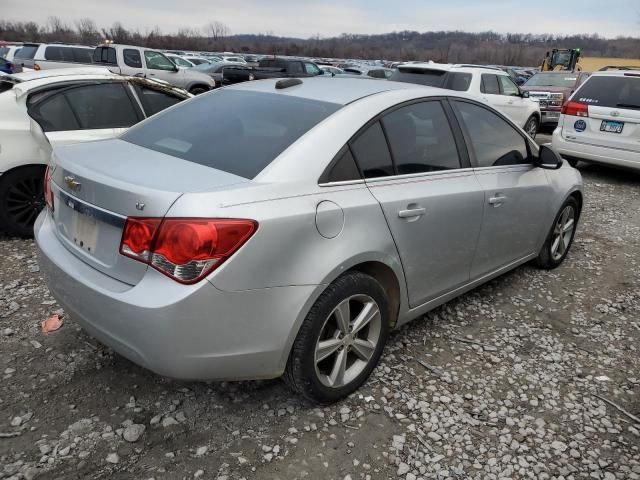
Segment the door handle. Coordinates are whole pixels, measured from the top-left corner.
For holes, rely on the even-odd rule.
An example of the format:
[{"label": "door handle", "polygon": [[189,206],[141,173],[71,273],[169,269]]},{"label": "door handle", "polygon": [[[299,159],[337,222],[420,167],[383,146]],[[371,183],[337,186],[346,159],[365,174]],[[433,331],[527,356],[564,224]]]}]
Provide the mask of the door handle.
[{"label": "door handle", "polygon": [[507,196],[498,195],[497,196],[489,198],[488,203],[497,207],[504,203],[507,199]]},{"label": "door handle", "polygon": [[425,214],[426,210],[425,208],[411,208],[413,209],[400,210],[397,215],[401,218],[408,218],[417,217],[421,216]]}]

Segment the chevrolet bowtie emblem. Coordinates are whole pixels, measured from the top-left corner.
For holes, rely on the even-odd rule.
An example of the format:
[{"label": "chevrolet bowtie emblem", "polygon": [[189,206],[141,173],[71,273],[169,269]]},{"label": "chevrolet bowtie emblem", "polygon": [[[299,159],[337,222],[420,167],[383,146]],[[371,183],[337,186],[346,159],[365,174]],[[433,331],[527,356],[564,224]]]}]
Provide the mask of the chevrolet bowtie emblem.
[{"label": "chevrolet bowtie emblem", "polygon": [[81,183],[75,180],[76,179],[72,176],[66,176],[65,175],[64,180],[67,186],[72,190],[78,192],[81,190]]}]

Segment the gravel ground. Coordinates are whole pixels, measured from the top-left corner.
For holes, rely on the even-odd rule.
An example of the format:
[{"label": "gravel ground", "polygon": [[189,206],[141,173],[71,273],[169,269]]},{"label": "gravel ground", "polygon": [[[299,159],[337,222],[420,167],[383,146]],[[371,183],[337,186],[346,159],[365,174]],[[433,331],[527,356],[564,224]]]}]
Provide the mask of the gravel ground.
[{"label": "gravel ground", "polygon": [[291,394],[281,382],[185,383],[164,379],[138,367],[91,339],[69,317],[60,331],[47,335],[40,333],[39,322],[59,308],[49,295],[37,266],[33,241],[0,238],[0,478],[77,478],[362,479],[487,479],[510,478],[563,479],[640,479],[640,267],[640,175],[585,166],[586,202],[575,244],[563,266],[549,273],[526,265],[442,307],[392,334],[380,365],[362,390],[334,406],[318,408]]}]

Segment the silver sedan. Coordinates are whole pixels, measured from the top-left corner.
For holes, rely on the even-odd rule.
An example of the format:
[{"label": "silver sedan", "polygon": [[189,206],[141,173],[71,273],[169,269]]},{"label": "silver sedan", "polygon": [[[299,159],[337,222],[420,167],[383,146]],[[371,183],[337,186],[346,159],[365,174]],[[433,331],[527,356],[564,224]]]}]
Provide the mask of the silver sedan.
[{"label": "silver sedan", "polygon": [[46,197],[48,208],[39,216],[35,229],[41,264],[54,297],[89,333],[129,359],[160,374],[181,379],[213,379],[284,378],[294,390],[315,401],[331,402],[351,393],[365,381],[378,362],[390,330],[499,275],[531,260],[547,270],[561,265],[571,246],[583,200],[581,175],[545,146],[539,148],[511,121],[490,107],[463,93],[390,82],[325,77],[248,82],[199,96],[169,109],[135,126],[118,139],[56,148],[47,176]]}]

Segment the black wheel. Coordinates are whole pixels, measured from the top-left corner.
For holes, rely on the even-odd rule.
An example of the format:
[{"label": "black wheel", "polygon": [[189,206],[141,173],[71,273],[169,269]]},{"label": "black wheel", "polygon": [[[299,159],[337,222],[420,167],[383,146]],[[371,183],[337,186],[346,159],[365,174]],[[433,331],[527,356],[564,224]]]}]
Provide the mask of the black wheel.
[{"label": "black wheel", "polygon": [[573,159],[566,159],[566,160],[573,168],[577,168],[577,166],[579,162],[578,160],[571,158]]},{"label": "black wheel", "polygon": [[334,402],[350,394],[362,385],[378,363],[388,336],[389,328],[388,302],[384,289],[373,277],[359,272],[351,272],[344,275],[328,286],[308,313],[293,344],[283,379],[293,390],[314,402],[327,403]]},{"label": "black wheel", "polygon": [[44,192],[44,179],[45,167],[33,165],[16,169],[0,176],[0,230],[5,230],[8,234],[23,237],[33,237],[33,225],[36,218],[45,205]]},{"label": "black wheel", "polygon": [[539,121],[537,117],[535,116],[531,116],[527,121],[524,127],[525,132],[534,140],[536,136],[539,128]]},{"label": "black wheel", "polygon": [[204,93],[208,91],[208,89],[204,87],[200,86],[195,86],[197,87],[193,87],[189,92],[194,95],[198,95]]},{"label": "black wheel", "polygon": [[573,241],[580,212],[578,204],[575,198],[569,197],[565,203],[563,204],[554,220],[553,225],[541,250],[535,262],[540,267],[546,269],[552,269],[558,267],[563,261],[568,253]]}]

